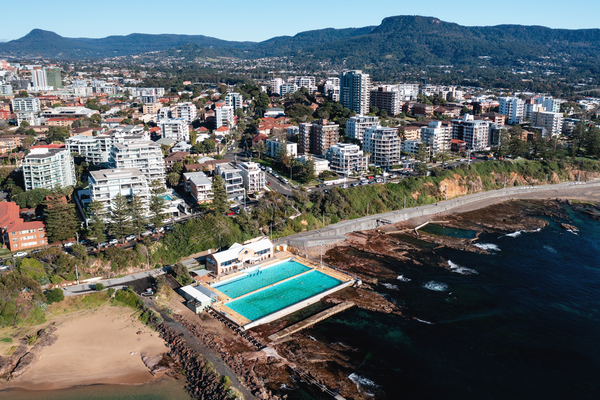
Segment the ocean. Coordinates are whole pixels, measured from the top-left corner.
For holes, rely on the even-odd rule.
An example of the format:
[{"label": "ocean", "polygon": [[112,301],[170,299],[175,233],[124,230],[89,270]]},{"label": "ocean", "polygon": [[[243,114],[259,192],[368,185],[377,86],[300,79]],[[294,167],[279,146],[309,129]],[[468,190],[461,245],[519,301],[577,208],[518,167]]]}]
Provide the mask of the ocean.
[{"label": "ocean", "polygon": [[398,278],[376,286],[376,290],[390,300],[404,307],[403,316],[387,315],[354,308],[318,324],[304,332],[326,343],[341,342],[358,350],[351,354],[359,367],[347,374],[361,391],[378,399],[599,399],[600,392],[600,223],[565,205],[572,223],[581,230],[576,233],[563,230],[554,217],[544,229],[531,232],[516,232],[508,235],[482,234],[476,242],[480,247],[489,249],[491,254],[480,254],[446,248],[435,250],[435,257],[447,261],[450,270],[432,264],[419,266],[409,263],[388,261],[387,267],[395,271]]}]

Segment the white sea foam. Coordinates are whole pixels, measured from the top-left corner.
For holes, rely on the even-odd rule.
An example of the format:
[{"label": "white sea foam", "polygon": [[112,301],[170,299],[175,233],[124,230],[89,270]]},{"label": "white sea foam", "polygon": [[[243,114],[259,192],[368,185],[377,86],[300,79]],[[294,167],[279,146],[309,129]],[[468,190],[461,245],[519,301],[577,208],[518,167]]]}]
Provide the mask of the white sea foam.
[{"label": "white sea foam", "polygon": [[396,278],[400,281],[403,282],[410,282],[411,280],[412,279],[402,276],[404,275],[400,275]]},{"label": "white sea foam", "polygon": [[446,284],[434,281],[430,281],[426,283],[425,282],[424,287],[427,289],[435,291],[445,291],[448,289],[448,285]]},{"label": "white sea foam", "polygon": [[388,283],[383,283],[382,285],[388,289],[393,290],[398,290],[398,286]]},{"label": "white sea foam", "polygon": [[529,231],[523,230],[521,230],[498,237],[500,238],[506,236],[515,238],[519,236],[523,233],[531,233],[540,232],[542,228],[537,228],[537,229]]},{"label": "white sea foam", "polygon": [[373,394],[368,392],[364,390],[366,388],[364,387],[369,387],[378,388],[379,386],[369,379],[356,374],[357,373],[353,373],[348,376],[348,377],[351,381],[355,383],[359,392],[363,393],[366,395],[370,396],[374,396]]},{"label": "white sea foam", "polygon": [[314,340],[312,341],[317,341],[315,338],[310,335],[308,335],[310,339]]},{"label": "white sea foam", "polygon": [[559,253],[555,249],[548,245],[544,245],[543,248],[552,253],[556,254]]},{"label": "white sea foam", "polygon": [[475,243],[474,246],[487,251],[501,251],[501,250],[497,245],[489,243]]},{"label": "white sea foam", "polygon": [[432,325],[435,323],[431,322],[417,318],[414,318],[418,321],[422,323],[429,324],[427,325]]},{"label": "white sea foam", "polygon": [[572,234],[578,235],[578,233],[572,230],[567,230],[567,232],[574,233]]},{"label": "white sea foam", "polygon": [[448,263],[451,269],[451,272],[458,273],[464,275],[468,275],[477,274],[479,273],[475,270],[469,268],[463,267],[455,263],[448,259]]}]

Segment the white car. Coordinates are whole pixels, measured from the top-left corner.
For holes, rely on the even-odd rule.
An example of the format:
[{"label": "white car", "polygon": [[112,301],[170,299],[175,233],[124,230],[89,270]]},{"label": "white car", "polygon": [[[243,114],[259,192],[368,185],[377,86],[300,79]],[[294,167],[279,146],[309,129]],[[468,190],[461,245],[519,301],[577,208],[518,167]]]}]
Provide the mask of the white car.
[{"label": "white car", "polygon": [[74,242],[68,242],[70,243],[65,243],[63,246],[67,248],[71,247],[75,244],[77,243]]},{"label": "white car", "polygon": [[130,235],[126,237],[125,240],[127,241],[131,241],[136,239],[136,236],[134,235]]},{"label": "white car", "polygon": [[18,252],[13,255],[15,257],[23,257],[27,256],[27,253],[25,252]]},{"label": "white car", "polygon": [[117,239],[113,239],[109,241],[109,245],[114,245],[118,244],[118,240]]},{"label": "white car", "polygon": [[147,236],[152,235],[152,231],[146,231],[142,233],[142,236],[146,237]]}]

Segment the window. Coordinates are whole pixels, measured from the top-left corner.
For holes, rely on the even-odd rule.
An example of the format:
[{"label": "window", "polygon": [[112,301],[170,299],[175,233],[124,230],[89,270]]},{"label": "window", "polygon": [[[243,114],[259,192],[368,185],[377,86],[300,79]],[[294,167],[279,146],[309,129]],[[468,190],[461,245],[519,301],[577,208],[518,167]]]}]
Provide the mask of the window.
[{"label": "window", "polygon": [[39,228],[38,230],[39,232],[43,232],[44,228]]}]

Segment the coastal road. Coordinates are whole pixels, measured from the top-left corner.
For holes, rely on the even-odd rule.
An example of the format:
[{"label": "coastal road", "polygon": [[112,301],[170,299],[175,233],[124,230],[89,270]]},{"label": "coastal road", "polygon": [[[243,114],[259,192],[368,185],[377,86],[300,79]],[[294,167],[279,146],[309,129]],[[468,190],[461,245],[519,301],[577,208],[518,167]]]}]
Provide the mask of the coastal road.
[{"label": "coastal road", "polygon": [[97,283],[101,283],[107,288],[113,288],[118,289],[126,286],[133,285],[136,292],[140,293],[150,286],[144,286],[143,282],[150,282],[149,278],[157,277],[166,273],[166,268],[158,269],[140,272],[120,278],[114,278],[98,280],[83,284],[68,286],[64,287],[64,292],[65,296],[72,296],[95,292],[94,285]]}]

